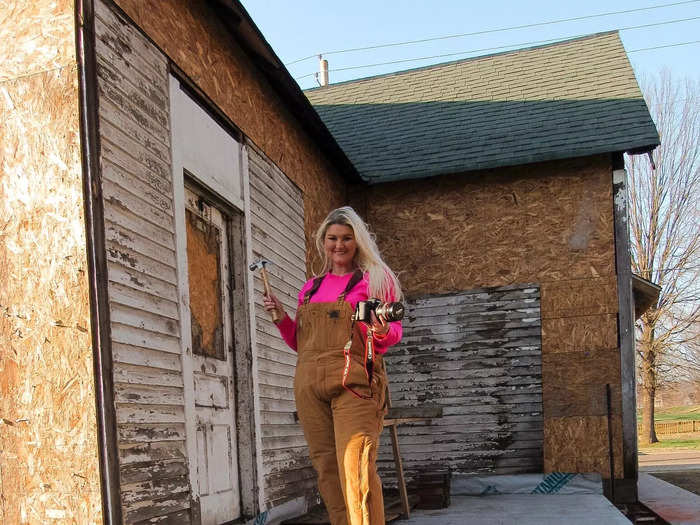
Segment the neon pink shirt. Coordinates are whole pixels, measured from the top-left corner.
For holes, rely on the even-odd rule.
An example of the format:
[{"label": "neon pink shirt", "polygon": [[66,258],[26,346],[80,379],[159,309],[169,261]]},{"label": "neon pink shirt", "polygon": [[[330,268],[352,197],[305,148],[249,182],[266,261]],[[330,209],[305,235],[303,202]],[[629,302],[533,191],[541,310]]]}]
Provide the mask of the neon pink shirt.
[{"label": "neon pink shirt", "polygon": [[[353,273],[340,276],[328,273],[323,280],[317,292],[311,297],[310,302],[314,303],[323,302],[335,302],[346,287]],[[374,334],[375,351],[380,354],[384,354],[389,347],[399,342],[402,336],[402,325],[400,321],[389,323],[391,329],[382,337]],[[287,315],[277,325],[283,339],[293,350],[297,350],[296,336],[297,322]],[[346,295],[345,299],[354,308],[358,301],[364,301],[368,299],[368,276],[366,273],[364,279],[355,285],[351,291]],[[302,305],[305,293],[313,286],[313,278],[305,283],[299,293],[298,300],[298,307]],[[367,332],[367,326],[363,323],[359,323],[364,337]]]}]

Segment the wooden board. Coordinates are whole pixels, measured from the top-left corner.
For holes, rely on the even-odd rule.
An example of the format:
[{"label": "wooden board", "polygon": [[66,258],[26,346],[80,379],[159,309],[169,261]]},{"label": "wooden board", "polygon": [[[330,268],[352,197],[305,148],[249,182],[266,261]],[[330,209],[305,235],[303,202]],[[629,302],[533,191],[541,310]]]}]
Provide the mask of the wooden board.
[{"label": "wooden board", "polygon": [[615,272],[610,164],[607,155],[439,177],[373,186],[366,190],[359,205],[367,208],[366,220],[373,226],[387,261],[393,270],[402,272],[402,283],[407,294],[413,295],[472,289],[481,286],[501,286],[515,283],[594,279],[613,276]]},{"label": "wooden board", "polygon": [[[262,308],[263,285],[257,271],[253,289],[256,306],[256,333],[259,405],[261,422],[262,466],[266,501],[279,503],[301,496],[312,498],[315,490],[315,475],[306,456],[306,442],[300,427],[293,417],[296,408],[293,391],[293,380],[297,357],[281,338],[278,331]],[[261,150],[249,144],[248,151],[250,184],[252,251],[255,258],[261,257],[273,261],[268,270],[272,291],[281,299],[290,315],[295,316],[298,292],[305,280],[305,258],[298,256],[304,252],[305,240],[302,219],[304,209],[301,193]],[[290,449],[301,450],[292,454],[276,453]]]},{"label": "wooden board", "polygon": [[[546,472],[599,472],[603,478],[610,478],[607,416],[571,416],[573,417],[547,418],[544,432],[545,446],[544,468]],[[615,468],[615,477],[623,478],[622,443],[621,435],[622,427],[620,414],[612,417],[613,425],[613,452]]]},{"label": "wooden board", "polygon": [[134,27],[114,13],[102,0],[95,2],[98,74],[99,115],[108,269],[111,330],[114,365],[114,384],[121,479],[122,510],[125,522],[134,523],[147,519],[183,524],[190,521],[190,492],[185,450],[183,378],[180,351],[180,322],[178,306],[178,285],[174,233],[173,187],[170,163],[170,136],[167,61]]},{"label": "wooden board", "polygon": [[2,492],[0,496],[0,522],[9,524],[32,523],[100,523],[102,518],[93,364],[90,330],[89,291],[79,135],[78,78],[74,62],[73,1],[39,2],[26,3],[4,2],[0,5],[2,62],[0,76],[0,143],[3,149],[0,174],[0,428],[0,472]]},{"label": "wooden board", "polygon": [[621,494],[620,501],[633,501],[637,499],[638,451],[636,397],[636,341],[635,312],[630,254],[630,240],[628,220],[629,212],[629,200],[628,187],[630,183],[623,167],[622,154],[615,158],[619,164],[613,172],[614,222],[618,296],[618,324],[620,347],[621,374],[620,389],[622,393],[621,405],[622,413],[622,430],[621,435],[624,459],[623,464],[623,471],[627,486],[632,488],[628,494]]},{"label": "wooden board", "polygon": [[35,75],[40,75],[46,72],[75,67],[74,0],[37,0],[30,2],[3,2],[0,6],[0,20],[4,21],[0,26],[0,55],[2,59],[0,66],[0,82]]},{"label": "wooden board", "polygon": [[568,317],[542,320],[542,338],[543,354],[574,352],[584,352],[600,350],[612,350],[617,348],[617,314],[612,314]]},{"label": "wooden board", "polygon": [[550,319],[575,316],[584,316],[614,314],[618,312],[617,299],[617,286],[615,277],[611,275],[598,278],[575,280],[564,280],[544,282],[541,287],[542,301],[542,319]]},{"label": "wooden board", "polygon": [[619,386],[620,370],[620,355],[615,349],[548,354],[543,355],[543,374],[544,408],[546,417],[586,416],[607,416],[606,384],[610,384],[612,391],[612,414],[621,414],[621,394]]},{"label": "wooden board", "polygon": [[[406,412],[398,416],[411,417],[411,411],[424,412],[425,403],[436,405],[443,417],[427,422],[412,422],[398,428],[402,457],[407,479],[411,480],[427,469],[450,467],[455,472],[491,471],[501,473],[508,460],[517,459],[521,464],[521,473],[542,468],[542,392],[539,299],[539,288],[530,284],[498,288],[482,288],[456,294],[429,295],[413,298],[407,302],[403,341],[385,356],[394,410]],[[382,437],[379,464],[385,483],[394,486],[393,460],[386,433]],[[529,434],[522,434],[515,426],[526,422],[532,426]]]}]

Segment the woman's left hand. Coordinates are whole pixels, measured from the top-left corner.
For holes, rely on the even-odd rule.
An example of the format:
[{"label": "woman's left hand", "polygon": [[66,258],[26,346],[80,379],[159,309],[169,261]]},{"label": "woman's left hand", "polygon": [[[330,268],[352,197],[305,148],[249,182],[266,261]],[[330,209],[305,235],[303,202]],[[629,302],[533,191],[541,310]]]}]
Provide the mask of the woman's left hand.
[{"label": "woman's left hand", "polygon": [[389,332],[390,326],[388,322],[381,317],[377,317],[374,311],[370,311],[371,319],[371,323],[369,327],[374,333],[380,337],[384,336]]}]

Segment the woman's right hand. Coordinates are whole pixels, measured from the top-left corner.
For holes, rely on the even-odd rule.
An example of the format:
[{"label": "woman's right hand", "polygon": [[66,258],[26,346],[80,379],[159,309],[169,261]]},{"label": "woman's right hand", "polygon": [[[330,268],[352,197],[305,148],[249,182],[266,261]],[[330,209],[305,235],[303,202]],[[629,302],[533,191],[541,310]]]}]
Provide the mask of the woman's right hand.
[{"label": "woman's right hand", "polygon": [[285,318],[286,313],[282,304],[279,300],[273,293],[268,296],[264,296],[264,307],[267,312],[272,316],[272,312],[276,311],[278,315],[278,322]]}]

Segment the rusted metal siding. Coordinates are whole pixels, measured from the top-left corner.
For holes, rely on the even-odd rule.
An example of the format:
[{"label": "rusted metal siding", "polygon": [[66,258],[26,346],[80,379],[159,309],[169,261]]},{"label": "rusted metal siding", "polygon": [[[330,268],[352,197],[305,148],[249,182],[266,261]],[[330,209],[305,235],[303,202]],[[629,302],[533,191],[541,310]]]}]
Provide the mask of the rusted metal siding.
[{"label": "rusted metal siding", "polygon": [[[262,440],[262,455],[264,486],[267,505],[273,506],[296,497],[313,493],[315,485],[315,476],[309,460],[306,444],[301,428],[294,420],[295,406],[293,384],[297,356],[284,342],[262,306],[263,284],[257,275],[255,281],[255,313],[259,403]],[[301,191],[256,147],[249,145],[249,166],[251,209],[252,246],[254,260],[263,257],[274,262],[268,268],[271,287],[292,317],[296,309],[298,292],[305,281],[306,256],[304,230],[304,209]]]},{"label": "rusted metal siding", "polygon": [[[429,424],[416,422],[399,428],[402,457],[409,479],[421,471],[449,467],[455,472],[485,472],[506,473],[543,471],[543,421],[542,403],[540,294],[538,285],[525,284],[494,288],[483,288],[454,294],[428,295],[408,300],[403,341],[386,355],[393,406],[418,406],[436,404],[443,407],[443,417]],[[393,471],[388,440],[384,434],[380,458],[381,468],[390,484]]]},{"label": "rusted metal siding", "polygon": [[167,60],[135,28],[117,15],[103,1],[97,1],[95,20],[101,150],[100,165],[103,176],[104,209],[109,281],[108,285],[122,502],[124,522],[133,523],[153,518],[167,518],[172,522],[189,522],[190,495],[185,452],[183,381],[181,374],[180,338],[172,192]]}]

